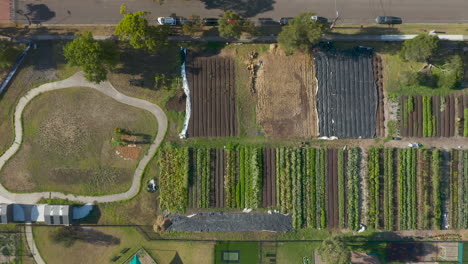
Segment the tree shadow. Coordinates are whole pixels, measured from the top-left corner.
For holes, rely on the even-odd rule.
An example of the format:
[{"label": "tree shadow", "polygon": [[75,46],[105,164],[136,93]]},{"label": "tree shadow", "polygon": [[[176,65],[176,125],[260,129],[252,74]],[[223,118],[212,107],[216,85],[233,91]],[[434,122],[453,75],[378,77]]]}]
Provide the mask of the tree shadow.
[{"label": "tree shadow", "polygon": [[26,7],[27,11],[24,11],[20,9],[17,10],[16,13],[25,17],[27,20],[29,24],[40,24],[44,22],[48,21],[55,17],[56,13],[55,12],[50,10],[48,6],[44,4],[27,4]]},{"label": "tree shadow", "polygon": [[90,228],[89,229],[85,229],[80,227],[75,227],[73,228],[77,228],[76,234],[77,234],[76,238],[81,241],[87,243],[95,245],[104,245],[102,246],[119,245],[120,243],[120,239],[111,235],[106,234],[100,231],[95,230]]},{"label": "tree shadow", "polygon": [[152,139],[151,135],[139,133],[132,133],[131,136],[135,136],[137,139],[136,141],[128,142],[130,143],[138,145],[139,144],[150,144]]},{"label": "tree shadow", "polygon": [[234,12],[243,17],[252,17],[264,12],[270,11],[274,9],[273,6],[275,4],[275,0],[201,0],[205,5],[205,9],[220,9],[225,11],[230,10]]},{"label": "tree shadow", "polygon": [[183,264],[183,262],[178,253],[177,251],[174,257],[171,261],[170,264]]}]

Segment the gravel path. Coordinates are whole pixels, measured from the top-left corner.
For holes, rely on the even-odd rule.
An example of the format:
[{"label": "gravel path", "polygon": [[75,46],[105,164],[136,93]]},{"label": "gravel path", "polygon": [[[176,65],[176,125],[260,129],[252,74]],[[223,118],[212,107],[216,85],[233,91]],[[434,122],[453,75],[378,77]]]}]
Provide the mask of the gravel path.
[{"label": "gravel path", "polygon": [[99,202],[99,203],[119,201],[129,199],[135,196],[139,192],[141,180],[145,168],[155,153],[158,147],[164,138],[167,128],[167,118],[163,110],[159,107],[147,101],[127,96],[119,92],[107,81],[97,84],[91,83],[85,80],[83,72],[78,72],[70,78],[60,81],[44,84],[37,88],[31,90],[23,97],[19,101],[16,107],[14,119],[15,133],[15,138],[14,142],[10,147],[0,158],[0,171],[5,164],[20,148],[23,136],[22,117],[23,110],[32,99],[42,93],[65,88],[78,87],[89,87],[95,89],[112,98],[122,103],[143,109],[152,113],[158,121],[158,132],[146,155],[140,161],[136,169],[133,179],[131,188],[127,191],[123,193],[103,196],[79,196],[71,194],[66,194],[58,192],[15,193],[9,191],[0,184],[0,200],[10,200],[16,203],[31,204],[35,204],[39,199],[51,197],[55,198],[66,199],[87,203]]}]

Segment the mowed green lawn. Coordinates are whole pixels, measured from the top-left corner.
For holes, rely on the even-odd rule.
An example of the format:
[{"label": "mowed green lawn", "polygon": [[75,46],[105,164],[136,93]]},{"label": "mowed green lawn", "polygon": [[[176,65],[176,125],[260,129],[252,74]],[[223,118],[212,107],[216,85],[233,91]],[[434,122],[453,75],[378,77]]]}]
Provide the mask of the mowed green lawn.
[{"label": "mowed green lawn", "polygon": [[[22,146],[18,152],[6,165],[0,173],[1,183],[10,190],[19,192],[40,191],[59,191],[80,194],[95,195],[122,192],[130,187],[132,177],[138,161],[134,160],[125,160],[115,154],[115,147],[110,143],[115,128],[124,128],[134,133],[148,136],[148,142],[152,141],[157,131],[157,121],[150,112],[120,103],[91,88],[68,88],[42,94],[32,100],[23,113],[24,136]],[[141,144],[142,150],[140,157],[146,152],[149,144]]]},{"label": "mowed green lawn", "polygon": [[[90,242],[76,241],[71,247],[66,248],[59,244],[52,243],[49,236],[55,227],[38,226],[33,228],[33,232],[37,247],[45,261],[49,264],[60,264],[64,263],[71,264],[98,263],[111,263],[111,259],[116,256],[121,256],[117,263],[121,263],[132,255],[139,248],[144,247],[158,264],[180,263],[189,264],[211,264],[214,262],[213,255],[215,243],[211,242],[158,241],[147,241],[135,228],[129,227],[92,227],[88,232],[94,234],[98,234],[95,240]],[[103,238],[117,240],[118,244],[105,243]],[[124,254],[119,253],[126,248],[131,248],[128,252]],[[183,262],[174,262],[178,258]]]},{"label": "mowed green lawn", "polygon": [[227,261],[223,261],[223,254],[225,254],[225,260],[230,257],[236,257],[237,262],[232,259],[234,262],[240,264],[251,264],[259,262],[259,258],[260,250],[259,252],[260,242],[221,242],[216,245],[215,250],[215,263],[217,264],[228,263],[232,263]]}]

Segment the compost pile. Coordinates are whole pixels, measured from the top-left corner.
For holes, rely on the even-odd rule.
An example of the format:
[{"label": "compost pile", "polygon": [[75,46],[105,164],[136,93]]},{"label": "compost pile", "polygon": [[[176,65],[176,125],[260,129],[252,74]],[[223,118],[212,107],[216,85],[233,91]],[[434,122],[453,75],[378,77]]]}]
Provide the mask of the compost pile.
[{"label": "compost pile", "polygon": [[321,51],[315,52],[314,57],[316,71],[316,75],[318,79],[317,110],[319,118],[319,135],[328,137],[335,136],[339,138],[370,138],[375,137],[376,129],[376,114],[378,103],[378,96],[376,83],[373,72],[373,55],[372,51],[365,48],[355,48],[355,49],[343,51],[335,50]]},{"label": "compost pile", "polygon": [[215,213],[199,213],[190,217],[186,216],[172,215],[168,217],[172,220],[172,225],[169,229],[170,232],[237,232],[260,231],[287,232],[293,232],[292,221],[292,216],[275,213],[271,214],[247,213],[227,213],[217,212]]}]

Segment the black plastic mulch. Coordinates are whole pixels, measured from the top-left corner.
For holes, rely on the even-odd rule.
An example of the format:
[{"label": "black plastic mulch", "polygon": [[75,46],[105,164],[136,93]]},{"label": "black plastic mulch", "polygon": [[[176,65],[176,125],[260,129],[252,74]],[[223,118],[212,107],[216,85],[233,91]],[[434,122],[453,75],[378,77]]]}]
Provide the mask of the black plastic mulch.
[{"label": "black plastic mulch", "polygon": [[237,232],[260,231],[287,232],[293,232],[292,221],[292,216],[274,213],[275,214],[245,213],[228,213],[216,212],[214,213],[200,213],[190,218],[186,216],[172,215],[169,216],[173,223],[168,230],[171,232]]},{"label": "black plastic mulch", "polygon": [[373,54],[370,50],[363,48],[343,51],[336,50],[322,51],[314,53],[314,60],[318,82],[317,105],[317,109],[319,120],[319,135],[328,137],[335,136],[339,138],[370,138],[375,137],[376,131],[375,123],[378,100],[377,88],[373,73],[373,64],[372,60]]}]

